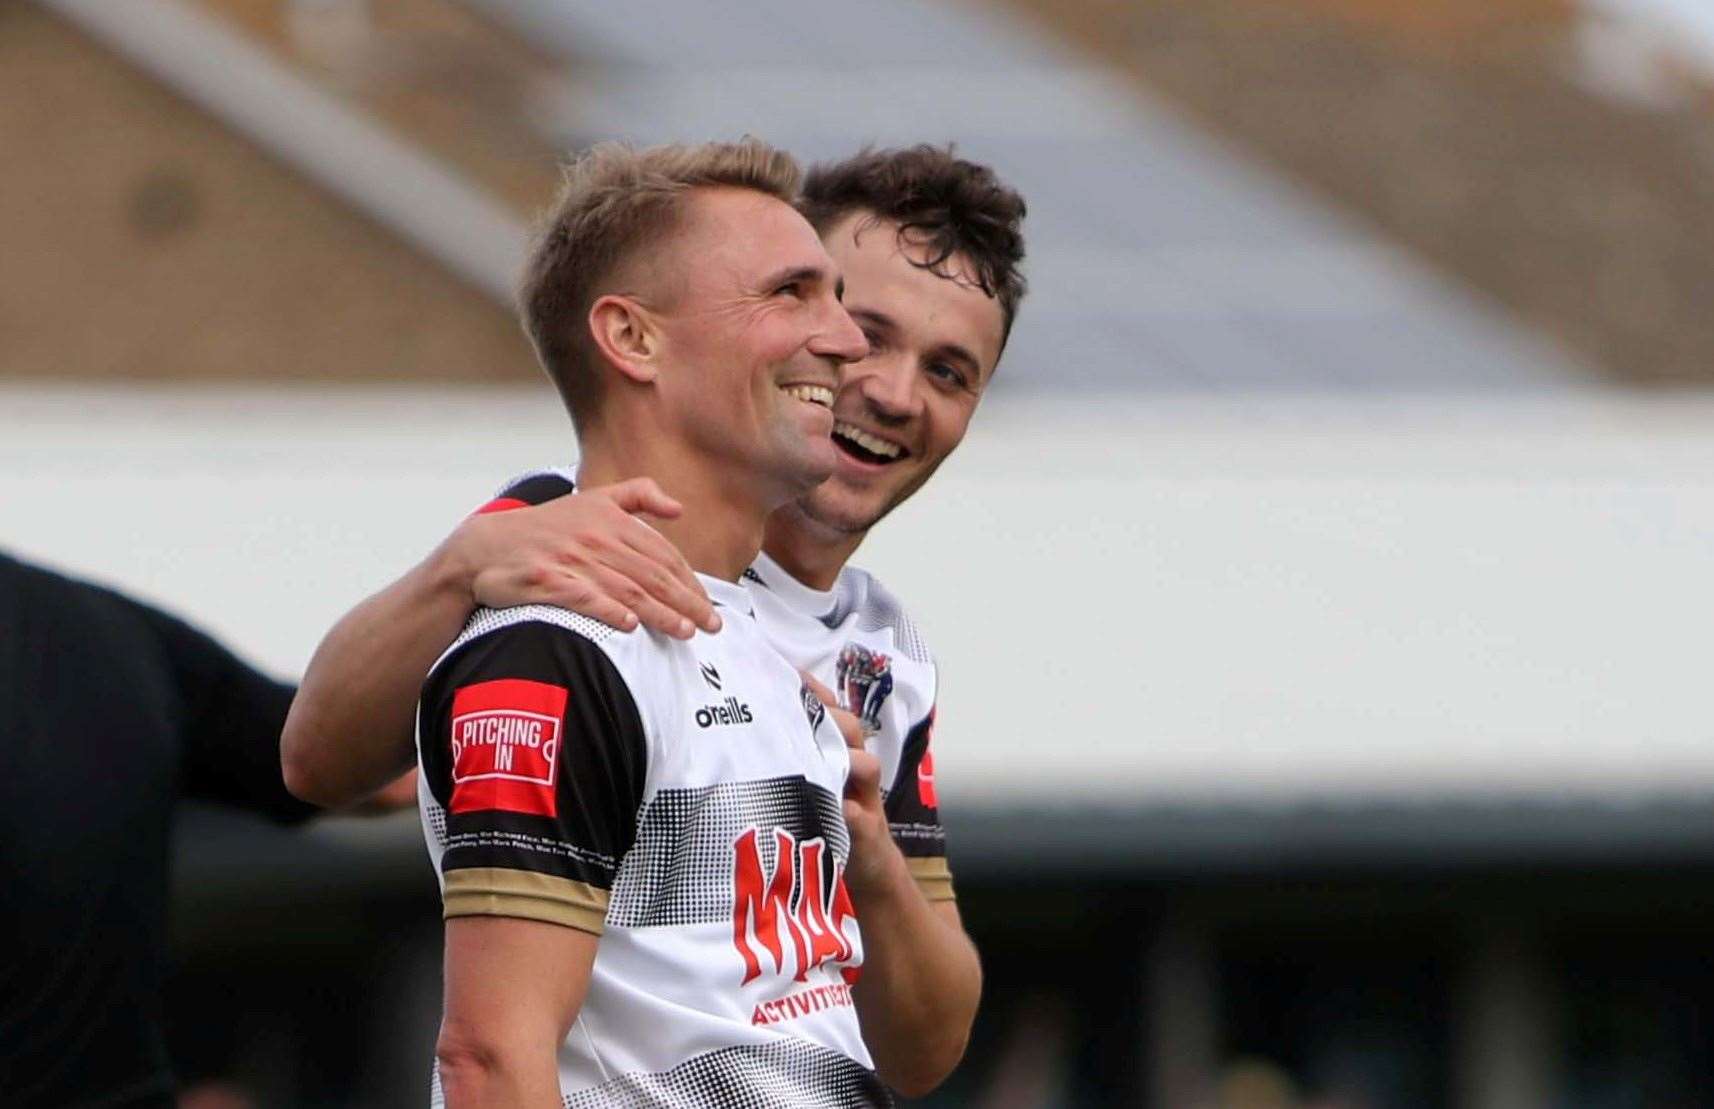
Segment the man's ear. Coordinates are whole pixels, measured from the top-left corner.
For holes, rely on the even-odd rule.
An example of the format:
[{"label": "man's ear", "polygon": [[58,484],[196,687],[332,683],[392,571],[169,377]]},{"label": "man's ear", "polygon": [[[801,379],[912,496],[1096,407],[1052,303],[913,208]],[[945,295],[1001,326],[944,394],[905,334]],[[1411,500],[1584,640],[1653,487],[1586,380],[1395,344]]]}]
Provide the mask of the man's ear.
[{"label": "man's ear", "polygon": [[657,359],[661,346],[661,337],[655,321],[644,307],[631,298],[616,294],[600,296],[591,306],[588,321],[593,340],[601,355],[620,372],[637,383],[653,383],[658,373]]}]

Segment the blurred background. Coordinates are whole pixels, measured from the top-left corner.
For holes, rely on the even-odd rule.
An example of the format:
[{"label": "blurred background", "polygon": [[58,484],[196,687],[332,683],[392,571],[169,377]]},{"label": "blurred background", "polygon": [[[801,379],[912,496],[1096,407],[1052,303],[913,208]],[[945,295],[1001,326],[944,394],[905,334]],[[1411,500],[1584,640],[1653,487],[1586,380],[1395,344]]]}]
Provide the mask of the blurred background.
[{"label": "blurred background", "polygon": [[[403,570],[511,474],[575,455],[570,429],[513,319],[507,296],[532,214],[550,199],[561,154],[596,140],[762,136],[813,161],[875,144],[954,140],[1026,193],[1032,294],[966,446],[859,556],[913,609],[944,669],[938,775],[963,910],[988,967],[985,1005],[967,1062],[928,1105],[981,1107],[1616,1109],[1714,1105],[1714,746],[1708,697],[1714,628],[1714,15],[1705,0],[738,0],[7,0],[0,16],[0,547],[125,589],[189,617],[276,674],[295,675],[338,614]],[[413,813],[283,832],[211,808],[179,820],[170,1029],[181,1072],[207,1106],[421,1106],[439,999],[439,902]]]}]

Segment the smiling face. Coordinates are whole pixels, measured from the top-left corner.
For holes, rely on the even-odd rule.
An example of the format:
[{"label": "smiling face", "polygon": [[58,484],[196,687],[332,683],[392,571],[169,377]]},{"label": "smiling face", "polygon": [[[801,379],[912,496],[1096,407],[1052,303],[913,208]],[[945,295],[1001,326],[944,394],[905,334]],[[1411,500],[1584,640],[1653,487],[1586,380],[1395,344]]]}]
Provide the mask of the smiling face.
[{"label": "smiling face", "polygon": [[800,498],[787,511],[830,539],[859,537],[920,487],[960,443],[1001,353],[1005,323],[1000,303],[982,290],[960,257],[948,261],[946,278],[922,267],[926,252],[899,236],[898,225],[859,211],[830,227],[823,238],[829,254],[846,276],[845,307],[868,341],[868,355],[843,367],[834,404],[833,444],[837,458],[830,478]]},{"label": "smiling face", "polygon": [[788,204],[760,193],[724,188],[699,191],[671,253],[674,288],[657,313],[664,345],[659,387],[679,429],[701,452],[741,473],[759,474],[793,497],[811,488],[833,472],[839,460],[830,436],[835,422],[831,410],[842,366],[866,354],[864,336],[840,305],[838,268],[808,223]]}]

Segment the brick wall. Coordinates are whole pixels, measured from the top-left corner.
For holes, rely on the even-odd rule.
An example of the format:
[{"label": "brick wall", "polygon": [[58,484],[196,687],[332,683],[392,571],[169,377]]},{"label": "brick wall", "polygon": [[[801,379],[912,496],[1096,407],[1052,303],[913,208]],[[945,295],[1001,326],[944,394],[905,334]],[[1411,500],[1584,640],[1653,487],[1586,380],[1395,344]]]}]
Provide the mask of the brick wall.
[{"label": "brick wall", "polygon": [[46,378],[416,380],[528,380],[540,373],[510,311],[454,278],[441,267],[33,5],[0,4],[0,143],[10,154],[0,197],[0,375]]}]

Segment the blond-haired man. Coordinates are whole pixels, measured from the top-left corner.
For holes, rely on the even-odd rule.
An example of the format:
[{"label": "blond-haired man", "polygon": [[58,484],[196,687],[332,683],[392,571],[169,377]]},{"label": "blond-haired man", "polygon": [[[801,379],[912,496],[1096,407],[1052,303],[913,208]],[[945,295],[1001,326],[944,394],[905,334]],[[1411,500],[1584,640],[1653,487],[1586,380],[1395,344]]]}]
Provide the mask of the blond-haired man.
[{"label": "blond-haired man", "polygon": [[[418,739],[425,829],[444,889],[446,986],[435,1086],[448,1106],[735,1105],[763,1090],[770,1105],[885,1104],[848,993],[863,950],[842,877],[850,842],[839,803],[849,766],[845,741],[791,667],[760,636],[738,579],[757,554],[768,514],[826,478],[835,465],[830,406],[840,366],[865,354],[865,339],[838,303],[840,275],[811,227],[792,206],[798,170],[786,155],[749,141],[691,147],[599,147],[570,168],[563,196],[533,255],[522,298],[527,327],[579,430],[582,482],[607,486],[646,474],[673,488],[683,511],[662,526],[724,614],[722,630],[681,641],[646,629],[623,631],[547,605],[480,611],[429,675],[420,702]],[[765,1005],[790,1007],[793,1020],[754,1021]]]}]

